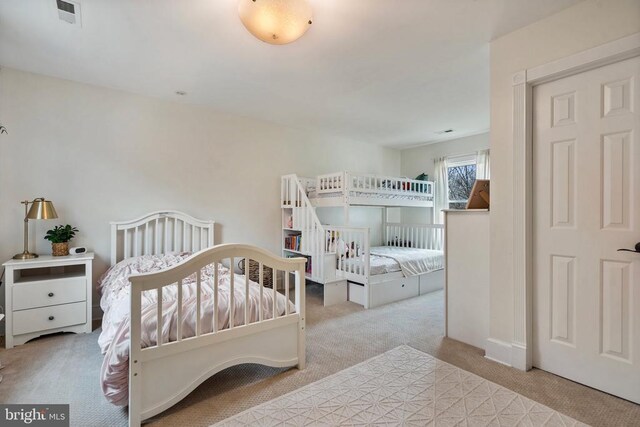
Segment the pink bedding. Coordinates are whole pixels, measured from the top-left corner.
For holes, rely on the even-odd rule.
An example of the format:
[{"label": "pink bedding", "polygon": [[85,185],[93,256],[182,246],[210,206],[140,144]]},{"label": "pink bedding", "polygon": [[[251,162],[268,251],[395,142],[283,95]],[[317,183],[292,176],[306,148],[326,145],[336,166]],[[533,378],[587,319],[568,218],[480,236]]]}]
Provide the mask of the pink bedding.
[{"label": "pink bedding", "polygon": [[[128,259],[117,264],[106,272],[99,281],[98,286],[101,293],[101,307],[104,313],[99,344],[105,357],[101,369],[101,382],[104,395],[112,404],[125,406],[128,402],[129,311],[130,297],[130,284],[128,279],[130,275],[163,270],[179,263],[192,254],[186,252],[153,256],[147,255]],[[145,291],[142,296],[142,338],[143,348],[157,344],[156,322],[157,318],[157,291]],[[177,286],[173,285],[163,288],[163,315],[162,342],[175,341],[177,333]],[[212,332],[213,328],[213,265],[202,270],[201,297],[201,321],[202,333]],[[182,324],[183,338],[195,336],[196,314],[195,276],[184,280],[183,293],[183,320]],[[228,328],[230,312],[230,270],[219,265],[218,329]],[[245,276],[235,274],[234,284],[234,304],[235,308],[234,325],[244,325],[245,295]],[[260,291],[259,284],[249,281],[249,314],[250,322],[258,321],[259,313]],[[267,318],[273,315],[273,290],[265,288],[263,292],[263,316]],[[277,313],[281,316],[285,311],[286,298],[278,292],[276,304]],[[290,313],[295,309],[290,304]]]}]

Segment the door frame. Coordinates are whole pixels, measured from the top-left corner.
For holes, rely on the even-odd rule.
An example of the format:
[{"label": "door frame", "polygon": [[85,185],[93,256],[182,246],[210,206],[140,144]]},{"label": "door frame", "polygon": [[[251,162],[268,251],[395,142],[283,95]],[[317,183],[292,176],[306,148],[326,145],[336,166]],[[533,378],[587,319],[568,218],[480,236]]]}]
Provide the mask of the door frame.
[{"label": "door frame", "polygon": [[640,55],[640,32],[628,36],[537,67],[519,71],[512,76],[513,158],[514,171],[513,182],[513,242],[514,324],[510,365],[518,369],[527,370],[532,369],[533,340],[533,289],[533,185],[533,135],[532,130],[534,108],[532,96],[533,86],[549,82],[635,57]]}]

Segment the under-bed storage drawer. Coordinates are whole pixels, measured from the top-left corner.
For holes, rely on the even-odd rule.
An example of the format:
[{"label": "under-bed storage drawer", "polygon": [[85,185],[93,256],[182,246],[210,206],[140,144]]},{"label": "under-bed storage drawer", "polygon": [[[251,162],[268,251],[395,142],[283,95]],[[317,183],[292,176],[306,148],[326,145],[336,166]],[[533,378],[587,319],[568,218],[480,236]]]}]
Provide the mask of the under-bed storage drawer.
[{"label": "under-bed storage drawer", "polygon": [[37,331],[41,331],[86,323],[87,314],[86,309],[86,302],[76,302],[78,303],[67,304],[17,311],[13,311],[13,335],[19,335]]},{"label": "under-bed storage drawer", "polygon": [[396,301],[417,296],[419,295],[419,279],[417,275],[369,285],[371,288],[371,296],[370,307],[374,307]]},{"label": "under-bed storage drawer", "polygon": [[439,290],[444,289],[444,284],[445,280],[444,269],[440,269],[419,275],[420,295],[422,295]]}]

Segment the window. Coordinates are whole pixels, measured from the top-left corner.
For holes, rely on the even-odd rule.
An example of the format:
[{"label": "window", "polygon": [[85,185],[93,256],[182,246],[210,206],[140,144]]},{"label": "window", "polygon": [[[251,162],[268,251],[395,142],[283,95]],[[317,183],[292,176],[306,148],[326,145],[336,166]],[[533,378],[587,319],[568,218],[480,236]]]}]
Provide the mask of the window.
[{"label": "window", "polygon": [[464,209],[475,181],[477,168],[475,155],[471,155],[447,159],[448,196],[449,209]]}]

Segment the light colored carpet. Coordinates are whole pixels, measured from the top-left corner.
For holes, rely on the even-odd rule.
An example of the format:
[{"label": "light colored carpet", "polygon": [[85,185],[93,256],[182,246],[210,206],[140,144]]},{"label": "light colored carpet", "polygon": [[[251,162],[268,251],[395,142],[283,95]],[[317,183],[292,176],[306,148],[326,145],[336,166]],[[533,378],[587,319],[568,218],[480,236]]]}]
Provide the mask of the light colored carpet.
[{"label": "light colored carpet", "polygon": [[368,426],[373,425],[398,426],[506,426],[585,426],[579,422],[503,387],[407,346],[403,345],[347,369],[241,413],[215,425],[220,427],[283,426]]},{"label": "light colored carpet", "polygon": [[[598,426],[637,426],[640,418],[640,406],[588,388],[539,370],[523,372],[486,360],[480,350],[443,337],[443,292],[438,292],[366,311],[351,302],[327,307],[322,307],[322,287],[311,284],[307,288],[307,367],[304,371],[275,369],[254,365],[243,365],[230,368],[213,376],[177,405],[156,417],[149,423],[154,426],[208,426],[264,402],[292,391],[399,346],[405,344],[494,382],[585,423]],[[71,424],[79,426],[126,426],[127,408],[113,407],[103,398],[99,384],[99,372],[102,359],[97,342],[98,330],[90,334],[67,334],[41,338],[10,350],[0,349],[0,360],[6,366],[1,372],[4,378],[0,386],[0,403],[71,403]]]}]

